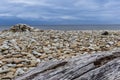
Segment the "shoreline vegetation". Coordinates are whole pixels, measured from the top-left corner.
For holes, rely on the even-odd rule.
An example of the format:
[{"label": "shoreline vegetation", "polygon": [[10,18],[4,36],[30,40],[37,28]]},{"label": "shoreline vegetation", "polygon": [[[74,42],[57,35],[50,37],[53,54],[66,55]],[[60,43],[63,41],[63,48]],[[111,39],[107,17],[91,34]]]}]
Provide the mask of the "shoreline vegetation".
[{"label": "shoreline vegetation", "polygon": [[68,31],[56,30],[43,30],[32,27],[25,24],[19,24],[12,26],[10,29],[6,30],[0,31],[0,80],[11,79],[12,79],[17,76],[19,76],[36,67],[40,63],[52,60],[64,60],[76,57],[77,56],[85,55],[87,54],[91,54],[108,51],[112,51],[116,50],[120,48],[120,30],[72,30]]}]

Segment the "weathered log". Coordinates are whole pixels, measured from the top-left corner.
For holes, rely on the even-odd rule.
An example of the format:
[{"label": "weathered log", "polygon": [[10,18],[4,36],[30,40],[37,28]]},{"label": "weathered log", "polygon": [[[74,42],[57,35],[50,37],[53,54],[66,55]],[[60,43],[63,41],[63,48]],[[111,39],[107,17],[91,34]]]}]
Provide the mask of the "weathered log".
[{"label": "weathered log", "polygon": [[44,63],[42,63],[39,65],[34,69],[14,79],[17,80],[120,80],[120,52],[101,52],[103,53],[99,53],[80,56],[75,58],[61,61],[51,61]]}]

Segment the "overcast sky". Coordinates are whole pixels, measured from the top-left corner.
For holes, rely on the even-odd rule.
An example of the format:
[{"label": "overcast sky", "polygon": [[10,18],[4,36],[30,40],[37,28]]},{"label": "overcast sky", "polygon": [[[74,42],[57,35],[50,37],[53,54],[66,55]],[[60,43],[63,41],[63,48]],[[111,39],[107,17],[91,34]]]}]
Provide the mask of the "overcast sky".
[{"label": "overcast sky", "polygon": [[7,22],[7,21],[12,20],[14,21],[14,19],[19,21],[19,19],[21,20],[30,21],[34,21],[41,22],[42,25],[42,22],[47,22],[52,24],[53,22],[55,23],[61,23],[59,22],[67,24],[73,23],[77,24],[98,23],[96,24],[102,23],[106,23],[119,24],[120,22],[120,0],[1,0],[0,3],[0,17],[1,21],[3,20]]}]

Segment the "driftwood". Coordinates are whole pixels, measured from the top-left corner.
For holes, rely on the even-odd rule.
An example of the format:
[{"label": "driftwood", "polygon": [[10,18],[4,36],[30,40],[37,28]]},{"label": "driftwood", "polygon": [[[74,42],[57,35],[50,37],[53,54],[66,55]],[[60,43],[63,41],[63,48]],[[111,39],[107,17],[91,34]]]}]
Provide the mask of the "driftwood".
[{"label": "driftwood", "polygon": [[19,77],[15,78],[15,80],[120,80],[120,52],[101,52],[103,53],[99,53],[93,54],[85,55],[71,59],[67,60],[59,61],[51,61],[44,63],[42,63],[39,65],[34,69],[24,74]]}]

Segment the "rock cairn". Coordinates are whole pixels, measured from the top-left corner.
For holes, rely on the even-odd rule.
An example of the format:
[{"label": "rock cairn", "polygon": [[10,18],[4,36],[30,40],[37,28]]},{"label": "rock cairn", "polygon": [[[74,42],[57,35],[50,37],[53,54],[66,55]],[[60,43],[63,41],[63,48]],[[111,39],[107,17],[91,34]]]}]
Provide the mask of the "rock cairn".
[{"label": "rock cairn", "polygon": [[[52,60],[63,60],[71,58],[73,58],[76,56],[87,54],[89,54],[106,51],[114,50],[120,47],[120,31],[107,31],[110,33],[107,35],[103,35],[101,34],[105,31],[68,31],[50,30],[42,30],[36,29],[26,25],[21,24],[13,26],[11,29],[3,32],[0,32],[0,80],[3,79],[3,80],[8,79],[8,80],[11,79],[16,76],[19,76],[24,73],[34,68],[40,63]],[[20,27],[21,25],[25,27]]]},{"label": "rock cairn", "polygon": [[17,24],[13,26],[12,26],[9,31],[15,32],[19,32],[32,31],[39,30],[37,29],[36,29],[28,25],[24,24]]},{"label": "rock cairn", "polygon": [[10,31],[15,32],[19,32],[30,31],[31,29],[28,25],[24,24],[19,24],[12,26],[10,29]]}]

